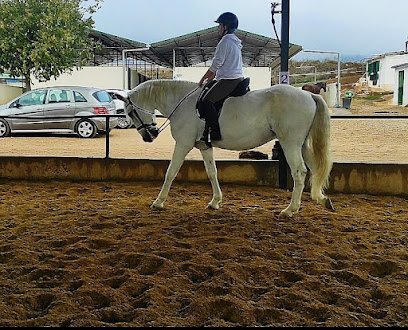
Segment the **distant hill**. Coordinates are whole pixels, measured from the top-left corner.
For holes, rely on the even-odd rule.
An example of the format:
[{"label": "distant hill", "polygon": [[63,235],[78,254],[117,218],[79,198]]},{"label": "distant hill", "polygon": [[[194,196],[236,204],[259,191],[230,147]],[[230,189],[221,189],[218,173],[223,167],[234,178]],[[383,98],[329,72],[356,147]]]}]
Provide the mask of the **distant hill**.
[{"label": "distant hill", "polygon": [[[301,52],[295,56],[290,60],[299,61],[316,60],[320,61],[331,60],[336,60],[337,62],[337,55],[335,54],[328,54],[308,53]],[[364,54],[341,54],[340,52],[340,62],[345,63],[345,62],[362,63],[367,59],[371,57],[372,57],[372,55]]]}]

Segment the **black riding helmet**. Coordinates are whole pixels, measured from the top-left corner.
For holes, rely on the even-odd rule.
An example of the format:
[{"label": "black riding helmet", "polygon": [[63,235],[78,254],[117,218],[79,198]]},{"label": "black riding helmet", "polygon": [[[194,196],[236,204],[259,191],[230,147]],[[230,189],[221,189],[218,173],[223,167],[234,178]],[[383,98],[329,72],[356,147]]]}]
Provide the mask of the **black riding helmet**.
[{"label": "black riding helmet", "polygon": [[236,15],[230,12],[226,12],[222,14],[221,14],[215,22],[221,24],[225,26],[226,28],[227,33],[233,33],[238,27],[238,19]]}]

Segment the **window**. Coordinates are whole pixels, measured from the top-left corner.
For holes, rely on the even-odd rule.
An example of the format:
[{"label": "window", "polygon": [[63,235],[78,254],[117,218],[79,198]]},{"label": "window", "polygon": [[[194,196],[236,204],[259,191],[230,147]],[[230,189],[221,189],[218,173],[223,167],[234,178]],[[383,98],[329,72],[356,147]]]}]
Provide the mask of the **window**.
[{"label": "window", "polygon": [[50,93],[48,103],[57,103],[55,102],[61,103],[66,102],[70,102],[71,97],[71,93],[69,90],[53,89],[49,91],[51,92]]},{"label": "window", "polygon": [[379,80],[378,79],[379,64],[379,61],[375,61],[368,64],[368,71],[369,79],[373,81]]},{"label": "window", "polygon": [[99,91],[97,92],[96,92],[92,95],[100,102],[111,102],[112,100],[112,99],[108,92],[104,91]]},{"label": "window", "polygon": [[23,96],[18,100],[18,104],[22,106],[40,105],[44,104],[45,98],[47,93],[46,90],[41,90],[39,91],[33,91]]},{"label": "window", "polygon": [[75,102],[87,102],[87,101],[83,95],[81,93],[74,91],[74,96]]}]

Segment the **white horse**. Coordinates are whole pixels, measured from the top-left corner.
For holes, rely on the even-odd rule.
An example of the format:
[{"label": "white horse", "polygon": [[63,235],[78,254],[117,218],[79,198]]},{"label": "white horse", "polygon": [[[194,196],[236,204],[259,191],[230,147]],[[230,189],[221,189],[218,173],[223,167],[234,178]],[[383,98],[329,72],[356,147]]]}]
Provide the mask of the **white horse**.
[{"label": "white horse", "polygon": [[[327,185],[332,166],[330,151],[330,117],[327,106],[321,96],[309,93],[288,85],[276,85],[269,88],[251,91],[241,97],[230,97],[225,101],[219,118],[222,140],[213,142],[212,146],[230,150],[246,150],[260,146],[278,137],[287,160],[294,183],[291,201],[288,207],[281,211],[281,215],[291,216],[299,211],[307,170],[305,163],[310,170],[311,196],[314,200],[332,210],[334,210],[330,200],[323,192]],[[195,107],[201,88],[195,83],[187,81],[159,80],[150,80],[139,85],[129,93],[129,98],[125,100],[127,111],[145,142],[152,142],[158,134],[154,113],[156,108],[170,121],[171,133],[176,142],[172,158],[166,173],[164,183],[158,196],[151,206],[154,209],[163,209],[171,185],[188,153],[195,147],[200,149],[213,191],[213,196],[207,207],[218,210],[223,199],[217,176],[217,171],[212,148],[201,147],[199,141],[204,129],[204,121],[199,118]]]}]

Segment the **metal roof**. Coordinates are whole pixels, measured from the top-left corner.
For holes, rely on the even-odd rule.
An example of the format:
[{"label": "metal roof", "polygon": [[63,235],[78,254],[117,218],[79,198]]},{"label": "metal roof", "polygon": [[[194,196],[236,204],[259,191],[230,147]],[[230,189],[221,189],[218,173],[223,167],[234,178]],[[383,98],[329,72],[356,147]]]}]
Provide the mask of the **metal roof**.
[{"label": "metal roof", "polygon": [[[213,58],[215,49],[219,40],[217,26],[202,30],[150,44],[151,45],[115,36],[102,32],[94,30],[91,31],[91,37],[95,40],[99,41],[103,46],[111,50],[104,53],[100,60],[109,60],[109,54],[116,57],[110,60],[117,59],[118,53],[122,54],[122,50],[140,48],[150,48],[146,50],[135,53],[127,52],[127,57],[135,57],[146,62],[172,68],[175,56],[175,66],[179,67],[192,66],[211,60]],[[255,66],[276,68],[280,63],[280,46],[278,41],[274,39],[238,29],[236,32],[237,37],[241,39],[243,47],[242,52],[244,66]],[[301,46],[294,44],[289,44],[289,57],[293,56],[302,50]]]}]

